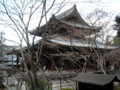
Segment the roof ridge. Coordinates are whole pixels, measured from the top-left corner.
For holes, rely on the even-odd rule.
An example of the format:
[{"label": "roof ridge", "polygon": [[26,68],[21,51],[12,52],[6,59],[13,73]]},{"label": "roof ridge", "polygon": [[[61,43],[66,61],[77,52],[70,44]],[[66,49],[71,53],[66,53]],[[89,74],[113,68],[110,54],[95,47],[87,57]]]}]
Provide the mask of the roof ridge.
[{"label": "roof ridge", "polygon": [[60,14],[56,16],[55,15],[56,19],[65,21],[69,22],[70,20],[70,23],[73,19],[73,22],[77,22],[81,24],[81,25],[88,26],[90,25],[81,17],[81,16],[76,7],[76,5],[73,6],[69,9]]},{"label": "roof ridge", "polygon": [[61,19],[65,17],[65,16],[71,12],[76,9],[76,5],[73,6],[69,9],[60,14],[56,16],[57,19]]}]

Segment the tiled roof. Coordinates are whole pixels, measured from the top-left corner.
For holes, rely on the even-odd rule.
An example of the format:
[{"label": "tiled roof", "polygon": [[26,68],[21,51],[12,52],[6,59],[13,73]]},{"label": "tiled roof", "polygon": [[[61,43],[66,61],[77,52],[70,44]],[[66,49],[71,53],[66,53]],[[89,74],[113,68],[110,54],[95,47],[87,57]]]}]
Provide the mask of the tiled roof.
[{"label": "tiled roof", "polygon": [[56,16],[55,15],[56,19],[61,20],[65,20],[66,18],[73,17],[77,18],[77,22],[85,26],[89,26],[83,19],[80,15],[76,8],[76,5],[74,5],[74,6],[62,13]]},{"label": "tiled roof", "polygon": [[120,77],[118,74],[117,76],[115,75],[102,74],[98,74],[84,73],[80,73],[79,75],[72,79],[72,80],[83,83],[89,84],[98,85],[102,86],[107,84],[111,82],[117,77],[118,80],[120,80],[119,76]]},{"label": "tiled roof", "polygon": [[[68,10],[67,10],[64,12],[56,16],[54,14],[49,21],[47,23],[47,32],[46,33],[48,34],[52,32],[56,32],[57,34],[56,28],[61,27],[63,27],[65,24],[70,30],[70,27],[79,28],[81,31],[85,29],[86,30],[91,30],[89,31],[96,30],[98,33],[101,28],[93,26],[88,25],[88,22],[87,24],[78,12],[76,8],[76,5],[73,6],[73,7]],[[37,32],[36,34],[36,30],[30,31],[31,34],[35,35],[35,34],[39,36],[43,36],[41,35],[45,32],[46,28],[46,24],[42,25],[44,26],[41,26]],[[57,26],[59,27],[56,27]]]},{"label": "tiled roof", "polygon": [[107,49],[113,49],[118,48],[116,46],[112,46],[106,45],[102,43],[95,41],[88,40],[82,39],[68,38],[63,37],[55,36],[56,37],[48,38],[48,41],[50,41],[54,43],[57,43],[63,45],[71,46],[84,47],[96,48]]}]

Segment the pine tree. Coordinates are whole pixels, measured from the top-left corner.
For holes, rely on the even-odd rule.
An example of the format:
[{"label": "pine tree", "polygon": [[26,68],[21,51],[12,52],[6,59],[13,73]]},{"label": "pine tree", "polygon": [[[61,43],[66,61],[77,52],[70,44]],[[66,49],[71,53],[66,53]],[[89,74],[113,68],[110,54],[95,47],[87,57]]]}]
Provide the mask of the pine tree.
[{"label": "pine tree", "polygon": [[117,15],[115,18],[116,26],[117,31],[118,29],[117,36],[120,36],[120,16]]},{"label": "pine tree", "polygon": [[120,44],[120,15],[117,15],[115,18],[115,23],[116,21],[115,27],[117,31],[117,34],[114,40],[115,45],[116,44]]}]

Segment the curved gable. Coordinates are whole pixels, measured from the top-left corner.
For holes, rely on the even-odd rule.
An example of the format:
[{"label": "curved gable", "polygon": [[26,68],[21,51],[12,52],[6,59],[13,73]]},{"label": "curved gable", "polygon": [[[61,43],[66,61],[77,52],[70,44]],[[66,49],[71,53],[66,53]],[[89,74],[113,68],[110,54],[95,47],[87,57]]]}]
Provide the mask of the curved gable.
[{"label": "curved gable", "polygon": [[80,15],[77,9],[76,10],[76,5],[73,6],[73,7],[68,10],[64,12],[59,15],[56,16],[57,19],[69,22],[70,21],[71,22],[75,22],[85,26],[89,26],[83,19]]}]

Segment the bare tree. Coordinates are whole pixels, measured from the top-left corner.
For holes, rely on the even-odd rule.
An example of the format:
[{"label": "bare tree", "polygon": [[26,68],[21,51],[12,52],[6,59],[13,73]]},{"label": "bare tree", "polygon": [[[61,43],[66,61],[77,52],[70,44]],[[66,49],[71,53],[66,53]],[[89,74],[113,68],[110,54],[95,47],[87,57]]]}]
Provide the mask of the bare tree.
[{"label": "bare tree", "polygon": [[95,35],[90,36],[95,42],[96,44],[96,41],[100,42],[104,44],[106,48],[101,52],[102,51],[98,48],[97,52],[95,49],[98,58],[97,62],[99,66],[103,72],[104,73],[105,73],[106,67],[106,62],[105,58],[106,56],[106,52],[107,54],[109,50],[104,50],[111,45],[113,41],[113,36],[112,38],[113,31],[111,34],[111,26],[110,26],[112,21],[111,16],[112,18],[112,14],[110,13],[105,12],[103,9],[103,8],[101,9],[96,9],[91,13],[88,15],[88,21],[92,24],[90,25],[102,27],[101,31],[97,33],[93,34]]},{"label": "bare tree", "polygon": [[[32,44],[30,43],[29,34],[29,30],[33,22],[31,21],[37,18],[37,22],[38,22],[36,26],[37,27],[36,34],[43,21],[43,18],[47,24],[48,14],[52,9],[56,2],[56,0],[49,0],[51,1],[43,0],[10,0],[1,0],[0,2],[1,8],[0,10],[1,14],[2,14],[0,19],[2,24],[14,30],[17,34],[20,40],[21,53],[25,68],[28,75],[30,79],[30,84],[31,88],[29,89],[34,90],[35,90],[40,87],[37,76],[37,69],[36,65],[39,66],[35,61],[39,62],[37,61],[39,60],[34,60],[33,56],[34,54],[34,41],[36,36],[35,35],[32,39]],[[36,52],[37,55],[36,56],[37,58],[35,59],[39,58],[42,52],[42,48],[44,43],[45,36],[43,36],[43,41],[38,51],[40,51],[40,53],[38,53]],[[58,10],[56,11],[59,12],[61,10],[65,3],[65,0],[62,1],[64,2],[61,2],[56,6]],[[23,41],[26,43],[27,47],[27,51],[24,50],[22,45]],[[30,72],[27,66],[27,61],[30,62],[31,70]],[[46,28],[45,32],[47,30]]]}]

